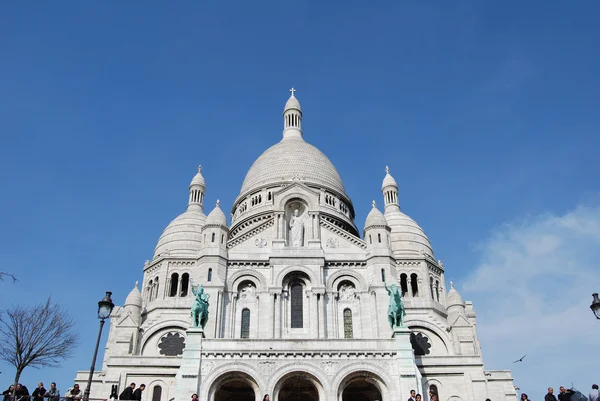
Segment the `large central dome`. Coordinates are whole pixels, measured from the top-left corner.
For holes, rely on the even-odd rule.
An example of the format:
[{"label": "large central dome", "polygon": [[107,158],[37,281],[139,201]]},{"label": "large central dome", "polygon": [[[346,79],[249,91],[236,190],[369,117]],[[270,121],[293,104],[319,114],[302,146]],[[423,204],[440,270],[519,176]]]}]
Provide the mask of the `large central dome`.
[{"label": "large central dome", "polygon": [[285,106],[283,114],[284,120],[284,128],[282,140],[265,151],[253,164],[247,174],[241,188],[240,196],[268,186],[278,186],[283,183],[295,180],[302,181],[311,186],[326,188],[345,196],[345,189],[339,174],[336,169],[327,157],[315,147],[304,141],[302,130],[302,112],[300,104],[294,94],[295,89],[291,89],[292,94]]},{"label": "large central dome", "polygon": [[306,142],[300,137],[289,137],[282,140],[265,151],[253,164],[247,174],[241,188],[241,193],[269,185],[298,179],[309,184],[314,184],[335,190],[341,194],[345,194],[344,186],[337,170],[326,156],[314,146]]}]

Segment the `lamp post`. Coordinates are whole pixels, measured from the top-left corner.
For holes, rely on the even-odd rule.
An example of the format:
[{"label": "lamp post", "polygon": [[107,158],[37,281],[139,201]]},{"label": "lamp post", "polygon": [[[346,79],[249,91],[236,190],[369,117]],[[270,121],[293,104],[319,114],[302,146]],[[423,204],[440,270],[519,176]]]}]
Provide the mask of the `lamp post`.
[{"label": "lamp post", "polygon": [[598,293],[594,293],[593,295],[592,293],[593,299],[592,303],[590,306],[591,309],[597,319],[600,319],[600,301]]},{"label": "lamp post", "polygon": [[93,375],[95,369],[95,365],[99,346],[101,338],[102,331],[105,319],[109,317],[114,307],[114,303],[113,303],[111,298],[112,292],[107,291],[105,296],[102,300],[98,302],[98,317],[100,320],[100,324],[99,331],[89,375],[86,388],[84,393],[83,400],[85,401],[89,401],[90,392]]}]

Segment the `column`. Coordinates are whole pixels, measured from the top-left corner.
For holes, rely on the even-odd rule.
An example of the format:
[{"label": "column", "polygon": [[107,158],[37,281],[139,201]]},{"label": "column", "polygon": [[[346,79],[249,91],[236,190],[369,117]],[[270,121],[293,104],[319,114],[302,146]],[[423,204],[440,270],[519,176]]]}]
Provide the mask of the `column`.
[{"label": "column", "polygon": [[313,292],[309,292],[309,297],[310,319],[310,334],[311,338],[319,338],[318,332],[319,328],[318,325],[319,321],[318,316],[318,304],[317,293]]},{"label": "column", "polygon": [[275,302],[274,304],[275,310],[275,314],[274,329],[275,333],[274,338],[281,338],[281,294],[274,294],[274,298]]},{"label": "column", "polygon": [[373,291],[370,293],[371,307],[371,316],[374,321],[371,325],[371,329],[373,338],[379,338],[379,328],[378,321],[379,311],[377,307],[377,302],[376,293],[377,292]]},{"label": "column", "polygon": [[325,292],[321,292],[323,293],[318,294],[318,300],[319,306],[318,304],[319,324],[319,338],[324,338],[326,337],[325,326],[326,306],[325,301]]}]

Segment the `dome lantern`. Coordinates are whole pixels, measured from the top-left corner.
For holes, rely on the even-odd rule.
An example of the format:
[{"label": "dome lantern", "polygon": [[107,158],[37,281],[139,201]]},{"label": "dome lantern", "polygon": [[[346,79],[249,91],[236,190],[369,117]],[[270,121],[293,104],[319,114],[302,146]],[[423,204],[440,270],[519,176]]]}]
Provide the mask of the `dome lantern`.
[{"label": "dome lantern", "polygon": [[298,100],[295,96],[295,88],[290,88],[291,95],[286,103],[283,114],[284,120],[284,126],[283,137],[284,139],[293,138],[302,138],[302,131],[301,127],[302,123],[302,112],[300,104]]},{"label": "dome lantern", "polygon": [[196,210],[203,211],[203,204],[204,196],[206,188],[206,184],[201,172],[202,172],[202,167],[203,166],[199,165],[197,174],[193,178],[190,184],[189,189],[189,195],[188,210]]},{"label": "dome lantern", "polygon": [[382,183],[382,191],[384,198],[384,205],[385,210],[400,210],[398,199],[398,186],[395,180],[391,174],[389,166],[385,167],[386,175]]}]

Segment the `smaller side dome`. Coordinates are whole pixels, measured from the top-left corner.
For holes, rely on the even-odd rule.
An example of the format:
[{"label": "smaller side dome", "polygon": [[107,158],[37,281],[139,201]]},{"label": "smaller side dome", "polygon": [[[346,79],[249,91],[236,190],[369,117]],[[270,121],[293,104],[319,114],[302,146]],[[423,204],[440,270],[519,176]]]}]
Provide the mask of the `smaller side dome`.
[{"label": "smaller side dome", "polygon": [[372,200],[372,208],[367,217],[365,221],[365,229],[376,226],[384,227],[388,225],[386,219],[383,214],[376,206],[376,202]]},{"label": "smaller side dome", "polygon": [[464,306],[464,304],[463,300],[461,296],[455,288],[453,282],[450,282],[450,286],[451,288],[447,295],[447,307],[455,306],[457,305]]},{"label": "smaller side dome", "polygon": [[140,308],[142,308],[143,301],[142,296],[139,290],[139,282],[136,281],[135,286],[129,294],[126,299],[124,305],[124,307],[132,306]]},{"label": "smaller side dome", "polygon": [[386,166],[386,174],[383,180],[382,185],[382,190],[389,186],[398,187],[397,183],[393,177],[390,173],[390,171],[389,166]]},{"label": "smaller side dome", "polygon": [[206,187],[205,179],[204,178],[201,172],[202,172],[202,165],[198,166],[198,171],[196,175],[193,178],[190,184],[190,187],[196,186],[200,186],[204,188]]},{"label": "smaller side dome", "polygon": [[227,227],[227,220],[225,215],[220,207],[220,202],[221,201],[217,200],[215,208],[211,211],[207,217],[205,222],[205,226],[212,226],[216,225],[223,226]]}]

